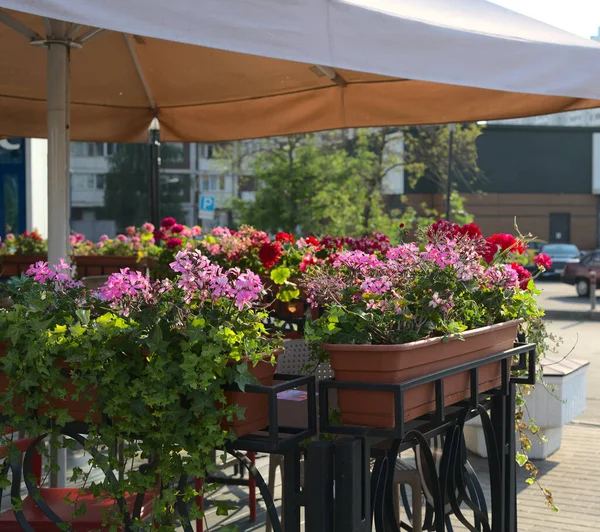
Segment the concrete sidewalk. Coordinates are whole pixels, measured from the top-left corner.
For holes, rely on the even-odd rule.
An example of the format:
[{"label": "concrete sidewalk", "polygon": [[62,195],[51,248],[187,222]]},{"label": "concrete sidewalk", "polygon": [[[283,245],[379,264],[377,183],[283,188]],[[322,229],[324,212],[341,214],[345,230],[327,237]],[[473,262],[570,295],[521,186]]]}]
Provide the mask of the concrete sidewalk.
[{"label": "concrete sidewalk", "polygon": [[597,293],[598,297],[598,304],[595,311],[591,311],[591,307],[589,298],[578,297],[574,287],[557,281],[550,281],[538,280],[536,283],[537,288],[542,292],[538,299],[540,303],[546,312],[546,317],[550,320],[595,321],[600,321],[600,289]]}]

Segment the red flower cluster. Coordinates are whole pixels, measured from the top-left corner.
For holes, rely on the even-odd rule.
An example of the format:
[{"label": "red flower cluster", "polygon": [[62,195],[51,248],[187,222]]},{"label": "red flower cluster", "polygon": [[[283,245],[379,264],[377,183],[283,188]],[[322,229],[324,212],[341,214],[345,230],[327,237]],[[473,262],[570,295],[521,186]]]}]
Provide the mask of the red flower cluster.
[{"label": "red flower cluster", "polygon": [[172,227],[177,223],[175,219],[171,217],[167,217],[162,220],[161,225],[162,228],[168,229]]},{"label": "red flower cluster", "polygon": [[431,240],[437,235],[447,236],[451,238],[456,238],[462,236],[466,236],[472,239],[482,237],[482,233],[479,227],[473,223],[466,224],[462,226],[456,223],[452,223],[446,220],[441,219],[431,225],[428,231],[428,236]]},{"label": "red flower cluster", "polygon": [[319,264],[319,260],[311,254],[306,254],[303,258],[300,265],[299,266],[299,271],[305,272],[304,271],[311,265],[315,265]]},{"label": "red flower cluster", "polygon": [[516,239],[513,235],[507,234],[495,234],[485,239],[491,244],[495,244],[500,250],[504,251],[509,250],[516,253],[523,254],[526,248],[522,241]]},{"label": "red flower cluster", "polygon": [[517,240],[513,235],[507,234],[494,234],[486,239],[487,244],[482,254],[487,263],[491,263],[498,251],[505,251],[509,250],[514,253],[522,254],[526,251],[527,247],[521,240]]},{"label": "red flower cluster", "polygon": [[331,235],[326,235],[319,241],[320,247],[327,249],[342,249],[346,240],[342,237],[335,237]]},{"label": "red flower cluster", "polygon": [[545,269],[549,269],[550,268],[552,264],[552,260],[548,255],[541,253],[534,258],[534,262],[540,267]]},{"label": "red flower cluster", "polygon": [[310,245],[315,247],[318,251],[319,248],[320,250],[321,244],[318,239],[317,240],[314,236],[310,236],[306,238],[306,242]]},{"label": "red flower cluster", "polygon": [[392,247],[388,236],[380,232],[372,232],[371,234],[361,237],[356,238],[352,237],[335,237],[331,235],[326,235],[318,242],[321,247],[327,249],[345,249],[353,251],[359,250],[368,253],[380,252],[384,253]]},{"label": "red flower cluster", "polygon": [[177,247],[182,246],[182,241],[178,238],[171,238],[167,241],[166,245],[168,249],[173,249]]},{"label": "red flower cluster", "polygon": [[259,257],[264,267],[268,269],[272,268],[279,260],[282,254],[282,250],[280,244],[276,242],[271,243],[266,241],[260,248],[259,253]]},{"label": "red flower cluster", "polygon": [[171,230],[172,232],[177,234],[181,233],[184,229],[183,225],[179,224],[174,224],[171,228]]},{"label": "red flower cluster", "polygon": [[294,237],[291,233],[279,232],[278,232],[275,237],[276,242],[285,243],[290,242],[288,243],[293,244],[295,241]]},{"label": "red flower cluster", "polygon": [[31,239],[39,242],[43,241],[43,238],[34,230],[30,232],[26,231],[21,234],[25,238],[31,238]]},{"label": "red flower cluster", "polygon": [[516,272],[518,276],[521,289],[526,290],[528,283],[531,278],[531,274],[525,267],[520,264],[514,262],[510,265]]}]

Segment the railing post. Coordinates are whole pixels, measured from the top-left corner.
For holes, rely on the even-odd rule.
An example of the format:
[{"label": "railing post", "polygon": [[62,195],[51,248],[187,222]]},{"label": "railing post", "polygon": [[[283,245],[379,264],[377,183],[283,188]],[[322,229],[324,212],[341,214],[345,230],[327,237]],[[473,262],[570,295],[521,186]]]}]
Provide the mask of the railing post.
[{"label": "railing post", "polygon": [[592,268],[589,272],[589,283],[590,303],[592,311],[596,309],[596,296],[597,278],[596,271]]},{"label": "railing post", "polygon": [[287,532],[300,532],[301,528],[301,518],[300,509],[301,503],[300,476],[300,451],[298,445],[294,449],[284,454],[283,469],[283,477],[284,481],[282,486],[283,500],[283,509],[282,514],[284,522],[284,530]]},{"label": "railing post", "polygon": [[334,487],[333,476],[333,442],[319,441],[309,444],[306,455],[305,464],[305,479],[306,505],[305,510],[306,530],[313,532],[333,532],[333,512],[334,502],[333,491]]},{"label": "railing post", "polygon": [[334,528],[335,532],[364,532],[365,522],[369,531],[371,518],[367,508],[365,508],[365,501],[368,500],[370,489],[370,480],[365,476],[363,468],[363,442],[359,439],[344,439],[335,443],[335,454],[334,458],[335,468],[335,497]]},{"label": "railing post", "polygon": [[[499,460],[497,465],[500,476],[494,483],[492,480],[491,491],[492,517],[492,532],[507,532],[505,525],[507,521],[507,506],[506,502],[507,482],[507,461],[510,457],[507,457],[508,446],[506,421],[510,414],[507,410],[506,400],[506,396],[502,394],[498,394],[492,398],[491,415],[494,436],[498,452],[498,456],[488,456],[488,460]],[[514,431],[514,422],[512,427]]]}]

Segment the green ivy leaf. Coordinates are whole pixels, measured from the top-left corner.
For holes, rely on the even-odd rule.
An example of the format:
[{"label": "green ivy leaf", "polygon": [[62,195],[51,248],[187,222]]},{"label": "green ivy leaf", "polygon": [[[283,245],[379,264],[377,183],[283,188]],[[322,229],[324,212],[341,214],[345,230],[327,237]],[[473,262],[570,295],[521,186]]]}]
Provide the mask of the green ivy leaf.
[{"label": "green ivy leaf", "polygon": [[291,269],[282,266],[274,269],[270,272],[270,277],[272,281],[279,285],[283,285],[289,278],[291,274]]},{"label": "green ivy leaf", "polygon": [[520,467],[522,467],[528,462],[528,458],[525,454],[521,453],[516,453],[516,457],[515,455],[516,460]]},{"label": "green ivy leaf", "polygon": [[283,302],[289,302],[293,300],[298,298],[300,294],[300,290],[296,288],[288,287],[282,287],[279,291],[276,298]]},{"label": "green ivy leaf", "polygon": [[248,366],[245,362],[241,364],[234,365],[235,371],[234,381],[239,387],[242,392],[244,392],[247,385],[256,385],[260,384],[258,380],[254,376],[250,374],[248,370]]}]

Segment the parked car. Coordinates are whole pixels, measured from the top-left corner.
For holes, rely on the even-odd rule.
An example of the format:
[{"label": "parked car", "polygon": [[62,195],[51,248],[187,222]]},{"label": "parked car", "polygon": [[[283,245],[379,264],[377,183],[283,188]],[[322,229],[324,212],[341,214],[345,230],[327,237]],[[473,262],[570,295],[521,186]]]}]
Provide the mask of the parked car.
[{"label": "parked car", "polygon": [[542,245],[540,252],[549,256],[552,260],[552,265],[542,276],[554,276],[561,275],[567,264],[578,263],[581,255],[577,246],[573,244],[555,243],[550,243]]},{"label": "parked car", "polygon": [[600,286],[600,249],[587,253],[579,262],[573,263],[567,263],[561,277],[562,282],[569,284],[574,285],[579,296],[583,297],[588,296],[590,284],[589,279],[590,271],[596,271],[597,287]]}]

